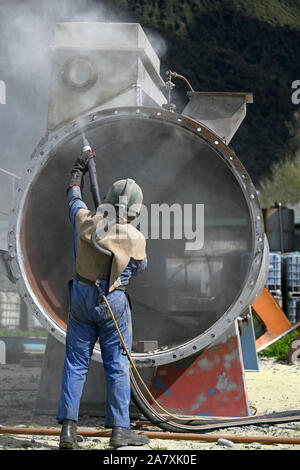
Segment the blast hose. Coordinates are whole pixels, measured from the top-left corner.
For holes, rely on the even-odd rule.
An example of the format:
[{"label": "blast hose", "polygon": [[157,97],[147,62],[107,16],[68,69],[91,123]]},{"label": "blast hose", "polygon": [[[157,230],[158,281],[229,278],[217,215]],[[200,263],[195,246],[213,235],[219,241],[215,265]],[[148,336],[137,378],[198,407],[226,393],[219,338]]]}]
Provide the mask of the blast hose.
[{"label": "blast hose", "polygon": [[[101,200],[98,180],[97,177],[97,172],[95,160],[94,158],[90,158],[88,162],[88,168],[90,180],[90,187],[95,207],[96,210],[100,203],[101,205]],[[92,150],[90,145],[87,139],[83,136],[83,145],[82,152],[92,152]]]}]

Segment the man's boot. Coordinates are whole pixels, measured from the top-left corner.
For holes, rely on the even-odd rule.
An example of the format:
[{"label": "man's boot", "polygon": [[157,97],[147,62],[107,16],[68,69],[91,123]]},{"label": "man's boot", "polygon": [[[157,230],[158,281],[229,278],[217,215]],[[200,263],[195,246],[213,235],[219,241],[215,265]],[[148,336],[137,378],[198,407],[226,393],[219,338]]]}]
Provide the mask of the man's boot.
[{"label": "man's boot", "polygon": [[132,430],[119,427],[113,427],[112,430],[110,441],[109,443],[111,447],[119,447],[131,445],[136,446],[140,446],[145,445],[149,443],[149,437],[139,434],[137,434]]},{"label": "man's boot", "polygon": [[77,441],[77,436],[76,429],[77,425],[76,421],[75,421],[67,419],[62,421],[62,427],[60,435],[60,439],[59,448],[61,449],[70,450],[74,450],[79,449],[79,447]]}]

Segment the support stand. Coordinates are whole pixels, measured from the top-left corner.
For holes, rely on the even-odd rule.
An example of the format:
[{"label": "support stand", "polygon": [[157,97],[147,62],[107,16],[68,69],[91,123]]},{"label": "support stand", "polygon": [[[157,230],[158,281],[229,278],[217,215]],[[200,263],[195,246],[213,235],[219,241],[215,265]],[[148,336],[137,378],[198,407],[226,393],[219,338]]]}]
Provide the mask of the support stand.
[{"label": "support stand", "polygon": [[247,397],[241,348],[239,335],[236,324],[232,324],[225,333],[199,354],[190,357],[185,359],[158,367],[151,384],[152,394],[163,407],[175,413],[190,416],[208,416],[213,417],[222,416],[226,417],[235,416],[250,416],[250,411]]},{"label": "support stand", "polygon": [[[159,403],[171,411],[184,415],[215,416],[249,416],[249,409],[245,384],[243,363],[240,342],[236,324],[234,324],[217,340],[199,354],[189,358],[155,368],[146,368],[142,370],[144,380]],[[65,353],[64,345],[60,343],[53,337],[49,335],[47,343],[36,402],[34,411],[38,414],[56,414],[60,395],[61,379]],[[105,416],[105,401],[106,395],[104,373],[102,364],[92,360],[85,384],[81,402],[80,415]],[[142,414],[135,406],[131,405],[131,418],[138,418]]]}]

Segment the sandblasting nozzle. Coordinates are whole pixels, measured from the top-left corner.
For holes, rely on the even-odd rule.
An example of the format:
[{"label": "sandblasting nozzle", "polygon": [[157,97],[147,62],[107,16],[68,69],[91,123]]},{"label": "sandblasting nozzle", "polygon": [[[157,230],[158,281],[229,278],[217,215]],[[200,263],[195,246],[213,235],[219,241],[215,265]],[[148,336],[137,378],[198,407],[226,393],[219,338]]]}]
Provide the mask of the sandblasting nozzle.
[{"label": "sandblasting nozzle", "polygon": [[92,150],[90,145],[87,139],[84,136],[83,141],[83,145],[82,152],[86,152],[87,151]]}]

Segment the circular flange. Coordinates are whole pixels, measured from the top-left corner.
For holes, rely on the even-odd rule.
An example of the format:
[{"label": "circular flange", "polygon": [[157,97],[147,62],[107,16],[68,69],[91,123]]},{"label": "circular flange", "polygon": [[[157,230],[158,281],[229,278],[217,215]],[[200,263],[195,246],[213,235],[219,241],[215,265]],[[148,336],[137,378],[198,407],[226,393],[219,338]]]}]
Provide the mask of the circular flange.
[{"label": "circular flange", "polygon": [[[152,367],[176,361],[201,351],[222,335],[242,312],[250,305],[264,285],[266,273],[266,253],[268,249],[264,233],[263,219],[256,191],[254,186],[247,172],[233,151],[215,134],[203,125],[182,115],[159,108],[135,107],[121,107],[97,112],[82,116],[77,120],[72,121],[57,128],[42,139],[32,154],[32,166],[28,169],[27,173],[20,181],[17,193],[16,204],[10,219],[8,238],[9,246],[10,266],[20,294],[44,327],[61,342],[65,342],[66,331],[60,324],[52,319],[44,309],[28,278],[22,250],[21,235],[22,220],[25,202],[33,183],[53,153],[68,140],[80,134],[83,128],[86,131],[102,124],[124,119],[138,119],[162,121],[180,127],[196,135],[212,148],[226,164],[236,179],[246,200],[250,216],[252,231],[252,261],[241,290],[235,301],[217,321],[203,333],[189,341],[179,345],[162,350],[157,350],[150,353],[136,353],[132,354],[133,359],[138,367]],[[95,348],[93,354],[95,360],[101,361],[101,351]]]}]

